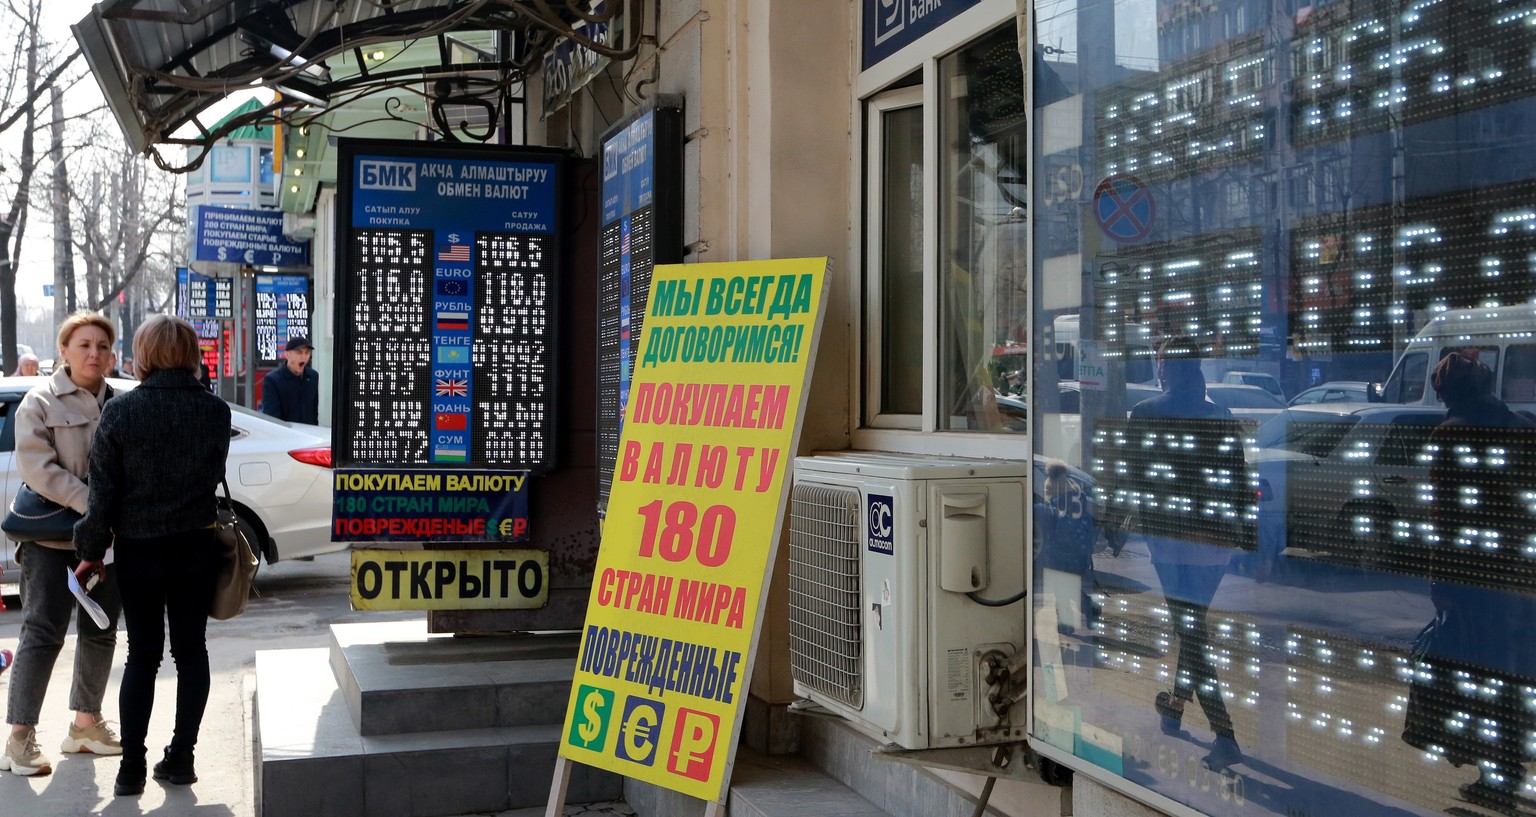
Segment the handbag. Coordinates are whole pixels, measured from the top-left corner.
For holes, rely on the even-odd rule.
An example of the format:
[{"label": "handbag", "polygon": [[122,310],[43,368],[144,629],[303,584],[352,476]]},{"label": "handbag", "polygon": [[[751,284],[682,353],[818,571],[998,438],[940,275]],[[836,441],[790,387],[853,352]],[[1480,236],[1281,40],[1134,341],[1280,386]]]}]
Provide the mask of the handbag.
[{"label": "handbag", "polygon": [[253,581],[258,568],[258,560],[251,543],[240,525],[229,495],[227,480],[221,480],[225,496],[219,498],[216,526],[217,538],[221,546],[223,558],[216,579],[210,617],[217,620],[229,620],[242,614],[253,591]]},{"label": "handbag", "polygon": [[57,541],[72,541],[74,525],[82,518],[82,514],[50,500],[23,483],[14,498],[0,528],[8,538],[20,542]]}]

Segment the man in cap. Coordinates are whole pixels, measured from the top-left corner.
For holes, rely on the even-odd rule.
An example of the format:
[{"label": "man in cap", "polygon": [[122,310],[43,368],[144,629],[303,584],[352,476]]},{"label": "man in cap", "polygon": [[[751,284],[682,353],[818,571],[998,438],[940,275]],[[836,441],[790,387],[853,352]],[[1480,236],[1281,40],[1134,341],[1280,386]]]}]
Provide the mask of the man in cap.
[{"label": "man in cap", "polygon": [[261,409],[263,413],[287,421],[318,425],[319,419],[318,374],[309,366],[313,347],[307,337],[295,336],[286,345],[285,364],[266,375],[263,381]]}]

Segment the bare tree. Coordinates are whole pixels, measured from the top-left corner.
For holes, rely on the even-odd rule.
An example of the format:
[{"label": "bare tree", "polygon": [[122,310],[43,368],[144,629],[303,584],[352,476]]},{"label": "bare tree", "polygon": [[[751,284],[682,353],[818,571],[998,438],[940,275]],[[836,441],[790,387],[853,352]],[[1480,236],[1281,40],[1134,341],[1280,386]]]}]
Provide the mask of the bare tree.
[{"label": "bare tree", "polygon": [[33,178],[39,162],[35,141],[38,119],[38,102],[80,54],[72,43],[53,44],[46,41],[40,29],[42,0],[6,0],[0,17],[18,22],[5,80],[0,80],[0,133],[18,122],[22,125],[20,150],[13,167],[3,168],[5,186],[10,187],[9,204],[0,216],[0,370],[12,371],[17,364],[17,308],[16,275],[31,204]]},{"label": "bare tree", "polygon": [[[71,190],[71,217],[78,223],[73,246],[84,263],[86,308],[105,309],[132,284],[133,292],[152,305],[166,302],[175,287],[175,260],[185,223],[177,178],[147,167],[145,158],[133,154],[119,140],[114,149],[99,149],[90,157],[89,184],[83,189]],[[125,334],[133,327],[124,326]]]}]

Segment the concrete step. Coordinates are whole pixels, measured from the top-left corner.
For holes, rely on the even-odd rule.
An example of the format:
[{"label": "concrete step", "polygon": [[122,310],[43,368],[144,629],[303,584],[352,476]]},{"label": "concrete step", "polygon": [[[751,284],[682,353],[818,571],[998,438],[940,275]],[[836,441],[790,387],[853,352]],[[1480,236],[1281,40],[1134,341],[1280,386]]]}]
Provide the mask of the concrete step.
[{"label": "concrete step", "polygon": [[729,817],[803,817],[812,814],[828,817],[891,817],[868,800],[795,756],[763,756],[742,747],[738,752],[733,772],[727,811]]},{"label": "concrete step", "polygon": [[[868,800],[796,756],[764,756],[742,746],[736,755],[726,812],[730,817],[892,817]],[[705,801],[630,779],[625,785],[625,799],[639,817],[702,817],[706,807]]]},{"label": "concrete step", "polygon": [[534,634],[477,638],[427,634],[425,620],[412,621],[344,624],[332,626],[331,665],[355,725],[363,736],[549,724],[562,722],[579,644],[577,633]]},{"label": "concrete step", "polygon": [[[357,727],[332,670],[331,649],[259,651],[256,655],[256,817],[426,817],[503,811],[546,803],[560,735],[564,696],[548,706],[558,712],[551,723],[364,736]],[[570,802],[610,801],[621,796],[621,780],[616,775],[578,765],[574,768],[567,797]],[[439,666],[438,671],[452,677],[459,669]]]}]

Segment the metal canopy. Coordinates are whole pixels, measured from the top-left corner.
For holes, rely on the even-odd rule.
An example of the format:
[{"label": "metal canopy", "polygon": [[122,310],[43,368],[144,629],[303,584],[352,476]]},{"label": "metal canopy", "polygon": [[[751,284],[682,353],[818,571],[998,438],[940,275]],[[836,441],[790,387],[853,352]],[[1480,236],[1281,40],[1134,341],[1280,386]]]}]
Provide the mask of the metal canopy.
[{"label": "metal canopy", "polygon": [[[639,25],[626,43],[595,43],[572,29],[579,22],[612,20],[626,0],[597,5],[580,0],[103,0],[72,30],[130,145],[169,170],[189,170],[200,164],[208,146],[242,126],[281,123],[300,128],[323,123],[325,115],[376,93],[419,93],[424,114],[411,120],[455,141],[489,139],[526,75],[560,39],[569,39],[611,59],[629,59],[638,51]],[[276,101],[210,128],[197,121],[200,113],[226,96],[260,87],[278,92]],[[389,56],[402,50],[399,45],[437,43],[436,60],[395,64]],[[187,161],[165,159],[157,145],[188,145]],[[642,20],[645,0],[627,0],[625,19]],[[466,127],[460,112],[467,107],[481,113],[475,119],[493,127]],[[192,136],[172,136],[190,124],[197,130]],[[385,110],[383,118],[400,118]]]}]

